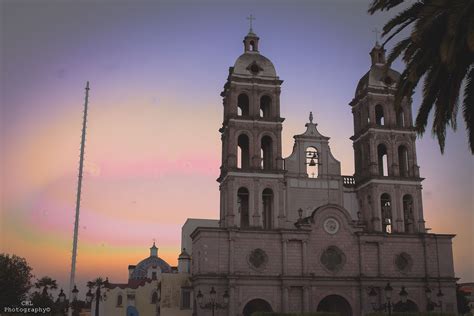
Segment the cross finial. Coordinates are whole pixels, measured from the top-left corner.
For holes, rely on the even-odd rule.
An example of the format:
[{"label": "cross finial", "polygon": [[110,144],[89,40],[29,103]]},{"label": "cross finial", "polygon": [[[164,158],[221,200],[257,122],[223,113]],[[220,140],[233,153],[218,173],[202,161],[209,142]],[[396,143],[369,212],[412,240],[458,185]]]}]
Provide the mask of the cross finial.
[{"label": "cross finial", "polygon": [[310,123],[313,123],[313,116],[312,111],[310,111],[309,118]]},{"label": "cross finial", "polygon": [[250,16],[245,19],[249,20],[249,32],[253,32],[253,20],[257,19],[251,14],[250,15]]},{"label": "cross finial", "polygon": [[374,33],[375,33],[375,40],[376,44],[379,44],[379,37],[380,33],[381,33],[379,29],[375,28],[371,31]]}]

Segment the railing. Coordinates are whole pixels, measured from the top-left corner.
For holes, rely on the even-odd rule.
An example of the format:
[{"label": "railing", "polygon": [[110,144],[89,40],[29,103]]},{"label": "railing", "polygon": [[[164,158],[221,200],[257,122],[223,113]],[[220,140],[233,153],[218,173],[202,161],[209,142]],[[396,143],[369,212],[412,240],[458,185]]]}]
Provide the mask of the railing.
[{"label": "railing", "polygon": [[343,176],[343,186],[348,187],[354,187],[356,183],[355,182],[355,178],[352,176]]}]

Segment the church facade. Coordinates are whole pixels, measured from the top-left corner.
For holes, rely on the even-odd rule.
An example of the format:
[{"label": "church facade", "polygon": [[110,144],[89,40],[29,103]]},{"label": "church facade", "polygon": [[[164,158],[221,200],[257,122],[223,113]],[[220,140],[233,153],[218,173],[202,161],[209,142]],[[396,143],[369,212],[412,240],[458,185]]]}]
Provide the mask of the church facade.
[{"label": "church facade", "polygon": [[[343,177],[339,161],[331,153],[328,137],[321,134],[311,113],[303,134],[295,135],[292,155],[283,159],[281,134],[284,120],[281,115],[280,96],[282,83],[271,61],[260,53],[259,38],[251,29],[244,39],[244,52],[230,69],[221,95],[223,99],[223,124],[220,130],[222,143],[222,163],[218,180],[220,193],[220,220],[214,225],[185,224],[195,225],[189,235],[193,294],[195,299],[194,313],[198,315],[212,315],[209,299],[214,299],[215,315],[250,315],[255,311],[306,312],[321,311],[338,312],[342,315],[362,315],[384,307],[387,285],[394,290],[390,300],[393,311],[437,310],[456,312],[455,278],[452,251],[452,235],[433,234],[426,231],[423,213],[421,179],[416,156],[415,132],[412,125],[411,100],[404,100],[400,109],[396,111],[393,106],[393,96],[400,74],[393,69],[386,70],[385,51],[377,43],[370,53],[373,64],[357,85],[355,96],[349,104],[353,114],[354,133],[352,137],[355,161],[355,175]],[[443,295],[430,297],[430,291]]]}]

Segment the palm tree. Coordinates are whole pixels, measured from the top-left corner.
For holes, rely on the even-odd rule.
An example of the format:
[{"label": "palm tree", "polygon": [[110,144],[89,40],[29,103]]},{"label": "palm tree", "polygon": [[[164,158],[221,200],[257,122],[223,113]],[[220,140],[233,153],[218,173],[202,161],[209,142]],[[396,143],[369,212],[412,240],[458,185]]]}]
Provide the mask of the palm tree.
[{"label": "palm tree", "polygon": [[57,310],[57,306],[54,302],[52,294],[47,291],[49,290],[53,290],[58,288],[56,281],[48,276],[44,276],[35,282],[35,288],[39,290],[32,293],[31,300],[34,306],[39,306],[50,307],[53,315]]},{"label": "palm tree", "polygon": [[42,289],[41,293],[42,293],[43,296],[48,296],[48,290],[51,289],[53,290],[58,288],[57,285],[56,280],[53,279],[47,276],[44,276],[35,283],[35,287],[40,290]]},{"label": "palm tree", "polygon": [[[419,135],[423,135],[427,126],[429,113],[434,109],[434,118],[432,128],[432,133],[438,140],[441,152],[444,152],[447,125],[456,131],[456,119],[461,89],[463,90],[462,111],[467,130],[468,142],[472,154],[474,154],[474,127],[473,118],[474,96],[474,0],[420,0],[412,4],[390,20],[384,26],[382,36],[387,36],[384,45],[408,26],[412,25],[411,34],[396,44],[390,53],[387,62],[389,66],[400,55],[407,66],[401,75],[395,98],[395,108],[399,107],[403,98],[411,98],[418,83],[424,76],[422,100],[415,122],[415,129]],[[368,11],[371,15],[378,11],[387,11],[402,4],[404,0],[373,0]]]},{"label": "palm tree", "polygon": [[[95,316],[99,316],[99,301],[101,300],[105,300],[106,298],[106,294],[104,293],[103,297],[101,294],[101,288],[107,288],[109,284],[108,278],[105,279],[105,281],[100,277],[99,277],[95,279],[87,282],[87,286],[89,289],[89,294],[95,287]],[[91,299],[93,299],[92,296]]]}]

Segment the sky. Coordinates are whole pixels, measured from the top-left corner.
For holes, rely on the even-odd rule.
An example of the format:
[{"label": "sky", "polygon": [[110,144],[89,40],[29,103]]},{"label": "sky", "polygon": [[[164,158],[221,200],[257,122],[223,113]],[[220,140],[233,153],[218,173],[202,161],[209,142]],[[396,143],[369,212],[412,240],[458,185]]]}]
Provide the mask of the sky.
[{"label": "sky", "polygon": [[[369,0],[333,1],[110,1],[44,1],[2,0],[1,4],[0,55],[1,104],[0,113],[0,251],[25,257],[38,277],[48,275],[56,279],[61,287],[68,288],[85,82],[90,81],[89,113],[78,249],[77,278],[79,285],[98,276],[108,276],[112,282],[126,282],[128,264],[135,264],[149,255],[149,248],[155,238],[161,258],[175,266],[180,249],[181,227],[187,218],[217,218],[219,214],[218,178],[220,162],[220,136],[218,130],[222,123],[222,100],[220,96],[229,68],[243,51],[242,40],[248,30],[247,15],[255,15],[254,30],[260,37],[260,52],[272,60],[283,83],[281,97],[281,113],[284,118],[283,157],[290,156],[293,135],[303,132],[309,111],[313,111],[320,132],[329,137],[333,155],[341,161],[343,174],[352,176],[354,169],[352,144],[349,138],[353,132],[350,103],[358,81],[370,67],[369,52],[375,41],[374,28],[381,28],[392,12],[371,16],[367,14]],[[423,180],[423,200],[426,225],[437,233],[453,233],[456,276],[463,282],[474,281],[473,197],[474,161],[468,149],[464,125],[460,116],[457,133],[448,132],[445,154],[441,155],[437,142],[429,133],[417,140],[418,163]],[[415,114],[420,101],[419,90],[414,97],[413,110]],[[394,68],[401,71],[403,65],[395,62]]]}]

